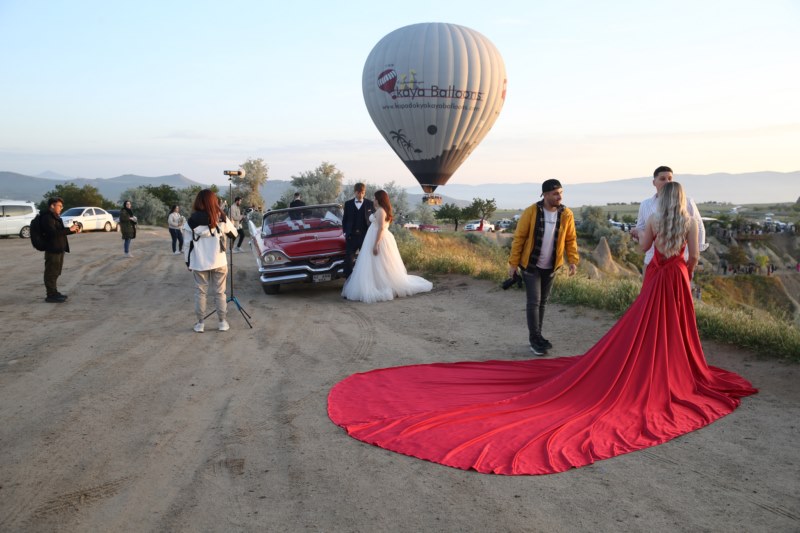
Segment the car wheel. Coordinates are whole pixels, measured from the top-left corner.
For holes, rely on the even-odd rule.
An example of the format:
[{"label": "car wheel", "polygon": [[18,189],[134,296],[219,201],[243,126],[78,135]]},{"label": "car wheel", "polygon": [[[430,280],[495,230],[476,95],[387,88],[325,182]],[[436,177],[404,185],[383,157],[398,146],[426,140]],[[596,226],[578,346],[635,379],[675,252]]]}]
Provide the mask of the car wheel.
[{"label": "car wheel", "polygon": [[112,228],[112,226],[110,222],[106,222],[103,229],[104,229],[105,232],[110,232]]},{"label": "car wheel", "polygon": [[262,285],[263,290],[265,294],[272,295],[278,294],[280,289],[280,285],[275,284],[277,285]]},{"label": "car wheel", "polygon": [[24,239],[29,239],[30,237],[30,226],[26,226],[21,229],[19,236]]}]

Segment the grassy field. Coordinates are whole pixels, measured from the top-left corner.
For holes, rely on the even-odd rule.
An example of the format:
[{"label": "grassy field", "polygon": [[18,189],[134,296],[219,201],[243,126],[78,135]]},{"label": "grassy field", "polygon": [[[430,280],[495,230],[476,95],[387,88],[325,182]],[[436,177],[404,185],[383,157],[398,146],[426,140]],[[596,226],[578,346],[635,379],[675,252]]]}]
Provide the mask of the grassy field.
[{"label": "grassy field", "polygon": [[[501,241],[474,233],[426,233],[393,228],[402,255],[408,269],[430,274],[462,274],[499,283],[507,277],[508,247]],[[800,330],[787,321],[756,308],[744,309],[699,302],[696,306],[697,323],[702,338],[725,342],[750,349],[763,356],[800,362]],[[637,280],[625,279],[592,280],[580,275],[572,277],[558,275],[550,301],[571,305],[582,305],[622,314],[639,294],[640,284]],[[753,302],[768,307],[769,302]]]}]

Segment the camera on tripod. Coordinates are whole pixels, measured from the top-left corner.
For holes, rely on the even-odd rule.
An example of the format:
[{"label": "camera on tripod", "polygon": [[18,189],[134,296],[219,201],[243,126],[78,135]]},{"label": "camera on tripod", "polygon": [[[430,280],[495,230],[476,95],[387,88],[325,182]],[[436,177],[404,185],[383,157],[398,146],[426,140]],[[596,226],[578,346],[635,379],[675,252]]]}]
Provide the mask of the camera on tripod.
[{"label": "camera on tripod", "polygon": [[517,284],[517,287],[521,289],[523,286],[523,280],[516,271],[512,277],[507,279],[502,283],[502,290],[508,290],[512,285]]}]

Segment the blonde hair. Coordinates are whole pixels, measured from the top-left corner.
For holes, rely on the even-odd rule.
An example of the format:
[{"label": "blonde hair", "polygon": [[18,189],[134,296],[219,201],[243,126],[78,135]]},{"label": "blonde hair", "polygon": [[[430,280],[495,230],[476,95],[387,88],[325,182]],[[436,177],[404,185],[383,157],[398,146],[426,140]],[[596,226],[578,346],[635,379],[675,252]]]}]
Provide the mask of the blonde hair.
[{"label": "blonde hair", "polygon": [[691,220],[686,207],[686,198],[682,186],[677,182],[669,182],[664,185],[658,195],[658,202],[655,221],[656,245],[661,254],[666,257],[670,257],[679,253],[684,245],[690,225]]}]

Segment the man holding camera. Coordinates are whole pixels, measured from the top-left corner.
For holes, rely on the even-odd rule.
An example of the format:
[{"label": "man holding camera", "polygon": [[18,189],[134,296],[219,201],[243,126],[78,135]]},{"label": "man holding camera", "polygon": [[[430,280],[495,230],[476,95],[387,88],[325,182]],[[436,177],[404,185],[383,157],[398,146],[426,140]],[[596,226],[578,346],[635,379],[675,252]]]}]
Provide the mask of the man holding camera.
[{"label": "man holding camera", "polygon": [[510,252],[508,272],[510,278],[518,277],[517,270],[521,269],[526,288],[526,310],[530,349],[536,355],[545,355],[552,345],[541,333],[544,311],[549,297],[556,272],[564,264],[564,253],[566,252],[570,276],[576,272],[579,259],[574,216],[571,210],[562,205],[562,186],[557,179],[548,179],[542,183],[542,199],[525,210],[518,223],[514,236]]},{"label": "man holding camera", "polygon": [[45,264],[44,273],[44,282],[46,289],[46,302],[53,303],[63,303],[68,298],[57,290],[57,279],[61,274],[65,253],[69,253],[68,235],[80,232],[80,227],[75,221],[69,228],[65,227],[61,218],[61,213],[63,209],[63,200],[58,197],[48,199],[48,209],[40,211],[41,224],[40,224],[46,247],[44,255]]}]

